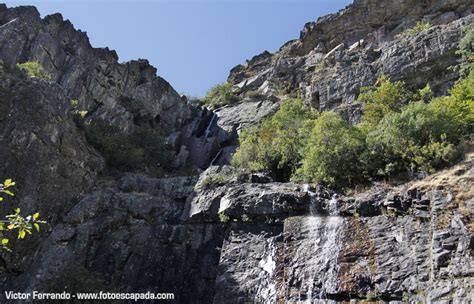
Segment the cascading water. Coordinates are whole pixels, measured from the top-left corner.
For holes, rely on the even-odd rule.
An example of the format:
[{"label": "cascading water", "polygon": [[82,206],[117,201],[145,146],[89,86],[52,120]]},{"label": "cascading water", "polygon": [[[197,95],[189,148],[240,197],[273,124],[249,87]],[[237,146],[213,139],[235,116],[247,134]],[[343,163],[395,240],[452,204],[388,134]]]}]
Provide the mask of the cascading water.
[{"label": "cascading water", "polygon": [[[338,215],[338,202],[335,195],[330,200],[318,198],[315,193],[308,191],[311,197],[310,215],[302,217],[302,221],[298,221],[298,228],[299,237],[297,240],[293,240],[288,244],[294,253],[292,264],[297,265],[300,273],[296,276],[301,278],[294,284],[299,293],[297,301],[302,301],[306,303],[314,303],[319,300],[327,299],[327,294],[337,293],[337,259],[343,234],[344,219]],[[325,205],[328,216],[320,213],[321,208],[321,204]]]},{"label": "cascading water", "polygon": [[223,152],[223,149],[221,148],[211,161],[209,165],[210,166],[216,165],[215,164],[216,162],[219,158]]},{"label": "cascading water", "polygon": [[259,263],[259,268],[261,269],[260,278],[260,283],[258,284],[256,296],[256,303],[271,304],[276,302],[276,276],[275,272],[276,266],[276,253],[275,238],[268,238],[266,246],[264,256]]},{"label": "cascading water", "polygon": [[214,113],[206,129],[204,134],[205,136],[205,138],[209,138],[211,135],[212,130],[214,123],[215,122],[217,118],[217,114]]}]

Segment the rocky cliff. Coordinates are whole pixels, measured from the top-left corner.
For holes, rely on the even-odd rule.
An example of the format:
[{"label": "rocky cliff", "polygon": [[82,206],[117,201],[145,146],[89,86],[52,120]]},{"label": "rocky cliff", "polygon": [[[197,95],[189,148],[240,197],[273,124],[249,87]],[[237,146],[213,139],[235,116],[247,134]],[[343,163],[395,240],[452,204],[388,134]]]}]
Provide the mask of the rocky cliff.
[{"label": "rocky cliff", "polygon": [[[354,1],[354,4],[336,14],[323,17],[317,21],[306,24],[298,40],[290,41],[274,54],[265,51],[231,70],[228,80],[243,92],[252,91],[281,99],[289,97],[300,97],[307,103],[320,110],[339,109],[344,113],[348,111],[347,119],[357,120],[357,107],[351,105],[358,95],[360,87],[370,85],[383,73],[395,80],[405,80],[411,87],[421,87],[429,83],[436,94],[444,94],[456,78],[456,74],[446,69],[456,62],[455,49],[462,34],[463,26],[472,21],[472,3],[468,1],[368,1]],[[430,23],[431,27],[413,35],[408,35],[403,32],[413,26],[418,22]]]},{"label": "rocky cliff", "polygon": [[[282,99],[296,95],[318,110],[337,109],[351,122],[358,121],[360,109],[353,103],[361,86],[370,85],[382,72],[418,88],[429,82],[437,95],[443,94],[456,79],[456,73],[446,69],[457,61],[455,51],[466,24],[474,20],[471,1],[375,1],[358,1],[341,12],[307,24],[298,40],[289,42],[275,54],[264,52],[232,70],[228,79],[243,100],[213,111],[192,105],[169,85],[145,59],[120,64],[114,50],[92,48],[85,33],[78,31],[58,14],[41,18],[34,7],[9,8],[0,4],[0,157],[0,176],[13,177],[18,183],[16,201],[24,211],[39,211],[47,217],[48,227],[39,236],[17,244],[13,253],[1,252],[1,290],[27,291],[71,284],[101,286],[126,292],[175,292],[175,303],[286,303],[378,300],[388,302],[468,303],[474,296],[473,242],[473,155],[469,153],[459,165],[423,179],[398,186],[380,185],[347,196],[319,186],[275,182],[265,174],[250,174],[226,165],[237,144],[238,133],[243,128],[256,125],[276,111]],[[176,172],[160,177],[150,177],[142,172],[110,173],[102,155],[90,145],[82,129],[75,121],[71,100],[77,100],[77,108],[87,111],[83,123],[105,120],[127,133],[144,127],[159,131],[174,154]],[[28,77],[16,71],[15,64],[37,60],[52,77],[51,81]],[[404,31],[422,20],[431,23],[431,27],[408,36]],[[183,174],[186,165],[206,169],[202,174]]]}]

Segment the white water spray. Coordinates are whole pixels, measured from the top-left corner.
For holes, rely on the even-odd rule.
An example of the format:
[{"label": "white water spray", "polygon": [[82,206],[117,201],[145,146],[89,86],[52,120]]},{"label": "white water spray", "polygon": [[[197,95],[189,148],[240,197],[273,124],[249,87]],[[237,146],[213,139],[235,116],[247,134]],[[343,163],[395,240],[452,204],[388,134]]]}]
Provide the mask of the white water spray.
[{"label": "white water spray", "polygon": [[268,238],[266,246],[264,253],[264,257],[260,261],[258,266],[262,269],[260,276],[261,277],[261,281],[257,289],[256,299],[256,303],[271,304],[276,302],[276,276],[275,272],[276,266],[276,249],[275,242],[274,238]]}]

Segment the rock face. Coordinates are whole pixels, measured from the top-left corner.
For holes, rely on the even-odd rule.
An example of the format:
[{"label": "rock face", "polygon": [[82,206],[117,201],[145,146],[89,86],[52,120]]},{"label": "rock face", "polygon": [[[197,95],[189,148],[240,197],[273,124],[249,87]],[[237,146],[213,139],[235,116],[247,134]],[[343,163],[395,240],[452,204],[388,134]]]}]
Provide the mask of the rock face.
[{"label": "rock face", "polygon": [[[198,182],[198,195],[191,203],[195,209],[190,214],[191,218],[212,222],[219,213],[228,223],[228,234],[222,245],[215,291],[214,303],[235,303],[254,302],[265,303],[328,300],[340,301],[354,299],[376,298],[386,301],[426,301],[435,303],[445,301],[464,302],[473,297],[474,271],[468,266],[472,261],[472,182],[474,178],[471,157],[464,164],[419,182],[408,184],[398,188],[377,188],[353,197],[343,197],[326,190],[288,184],[265,183],[261,184],[237,182],[234,175],[227,170],[219,171],[228,177],[227,184],[205,189],[199,187],[203,181]],[[202,202],[212,202],[212,205],[203,206]],[[368,205],[373,212],[367,214]]]},{"label": "rock face", "polygon": [[[15,253],[0,252],[1,290],[31,291],[64,284],[60,278],[73,267],[74,281],[107,284],[111,291],[136,292],[174,292],[176,303],[327,303],[376,299],[387,302],[468,303],[474,296],[474,241],[473,154],[457,166],[418,181],[395,187],[376,185],[364,192],[345,197],[326,188],[290,183],[277,183],[264,173],[250,174],[227,165],[242,129],[258,125],[277,110],[281,99],[298,95],[317,109],[337,109],[349,122],[356,123],[362,109],[350,103],[357,97],[360,86],[370,84],[381,72],[417,87],[429,82],[437,94],[444,93],[456,76],[445,68],[457,61],[454,52],[465,24],[474,20],[470,1],[378,1],[359,1],[342,11],[306,25],[299,40],[288,42],[276,55],[265,52],[234,68],[229,77],[236,91],[246,97],[239,102],[212,111],[187,104],[145,59],[120,64],[114,50],[91,48],[86,35],[56,14],[41,19],[33,7],[8,8],[0,4],[0,80],[0,176],[13,177],[18,183],[16,202],[26,213],[39,211],[47,217],[48,225],[39,236],[15,246]],[[74,122],[71,100],[78,100],[78,109],[87,111],[86,122],[103,119],[129,132],[142,127],[157,129],[165,136],[165,144],[177,152],[173,161],[176,172],[170,176],[155,178],[136,173],[105,174],[103,157],[88,144],[82,131]],[[14,69],[15,63],[38,60],[52,76],[52,82],[20,75]],[[423,19],[434,26],[411,36],[399,33]],[[206,169],[202,174],[187,176],[181,170],[189,164]]]},{"label": "rock face", "polygon": [[132,174],[126,174],[118,181],[87,195],[64,215],[64,220],[54,228],[42,245],[42,250],[36,253],[33,259],[37,262],[26,273],[19,276],[20,288],[27,290],[36,290],[38,283],[63,270],[64,265],[72,262],[84,265],[96,275],[103,277],[112,286],[120,287],[120,290],[132,292],[146,292],[152,290],[175,293],[176,302],[183,303],[195,302],[208,303],[212,300],[214,280],[216,275],[219,252],[216,248],[222,243],[223,231],[221,225],[196,224],[190,225],[180,220],[185,204],[186,198],[192,194],[195,177],[180,177],[164,179],[154,179]]},{"label": "rock face", "polygon": [[1,44],[9,47],[2,47],[0,54],[0,59],[9,65],[29,61],[38,61],[52,76],[53,80],[60,84],[71,99],[78,100],[79,108],[88,111],[90,115],[103,118],[125,129],[131,129],[137,121],[141,123],[158,124],[162,128],[168,131],[182,127],[191,114],[191,110],[169,84],[163,79],[156,76],[156,69],[145,60],[132,61],[124,64],[119,64],[117,53],[108,49],[98,49],[92,48],[85,33],[75,30],[71,23],[63,20],[60,14],[51,15],[41,19],[35,7],[21,7],[9,9],[2,7],[0,11],[0,36]]},{"label": "rock face", "polygon": [[[456,74],[446,69],[457,61],[455,51],[465,25],[473,21],[471,1],[407,1],[355,1],[353,5],[338,13],[321,18],[316,22],[306,24],[298,40],[288,42],[275,55],[265,52],[232,69],[228,79],[242,93],[253,91],[282,99],[293,97],[300,97],[308,104],[321,111],[335,109],[352,115],[344,115],[352,123],[357,120],[357,109],[347,109],[357,97],[362,86],[372,85],[379,75],[385,74],[394,80],[403,80],[413,88],[420,88],[429,83],[435,94],[444,94],[456,78]],[[419,21],[430,22],[431,28],[412,35],[405,34],[403,31],[412,27]]]},{"label": "rock face", "polygon": [[[218,151],[221,145],[216,138],[204,140],[201,137],[212,116],[204,109],[193,107],[172,88],[170,84],[156,74],[156,69],[143,59],[119,64],[116,52],[105,48],[92,48],[85,33],[74,29],[73,25],[59,14],[50,15],[42,19],[35,7],[20,7],[7,9],[5,5],[0,5],[0,59],[6,67],[11,67],[18,63],[38,61],[43,67],[63,89],[66,96],[71,100],[76,100],[78,109],[87,112],[87,121],[102,119],[126,131],[130,131],[139,126],[151,127],[160,131],[166,136],[172,134],[177,138],[173,147],[177,154],[184,149],[197,157],[193,159],[184,158],[181,163],[205,168]],[[197,161],[196,158],[205,159],[206,161]],[[199,142],[198,148],[193,143]]]},{"label": "rock face", "polygon": [[103,166],[103,159],[97,152],[88,145],[83,135],[76,127],[72,120],[72,111],[68,100],[59,86],[34,79],[20,79],[16,77],[0,77],[0,90],[1,108],[0,121],[1,169],[2,175],[10,176],[18,182],[21,207],[27,210],[38,208],[46,214],[50,214],[53,218],[73,206],[74,201],[91,189],[96,179],[97,174]]}]

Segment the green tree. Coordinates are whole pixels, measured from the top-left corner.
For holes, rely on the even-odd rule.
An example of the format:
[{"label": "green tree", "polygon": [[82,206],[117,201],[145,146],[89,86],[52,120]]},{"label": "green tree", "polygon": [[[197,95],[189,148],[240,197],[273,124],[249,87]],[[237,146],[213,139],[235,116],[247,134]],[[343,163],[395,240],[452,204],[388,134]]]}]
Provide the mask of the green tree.
[{"label": "green tree", "polygon": [[366,151],[364,134],[359,130],[349,126],[336,112],[325,112],[316,121],[309,138],[301,168],[298,173],[298,178],[312,182],[321,182],[334,187],[342,187],[361,182],[364,178],[364,172],[363,155]]},{"label": "green tree", "polygon": [[474,132],[474,71],[473,69],[467,77],[457,82],[454,87],[450,90],[450,94],[447,96],[434,99],[430,104],[430,108],[448,122],[444,125],[446,133],[450,142],[457,143],[462,140],[470,140]]},{"label": "green tree", "polygon": [[443,115],[433,110],[431,106],[422,102],[416,102],[410,104],[403,109],[401,113],[392,113],[386,116],[380,123],[376,129],[368,134],[367,141],[370,159],[367,163],[371,164],[371,175],[389,176],[394,173],[405,171],[411,172],[422,171],[428,172],[446,162],[450,159],[454,150],[454,145],[447,140],[446,130],[448,130],[450,121]]},{"label": "green tree", "polygon": [[283,102],[280,108],[273,117],[265,120],[259,128],[251,128],[242,132],[240,138],[240,146],[233,158],[233,164],[237,166],[249,169],[253,171],[269,171],[274,173],[279,180],[288,180],[299,165],[303,155],[305,145],[312,126],[313,121],[317,117],[316,113],[304,106],[301,100],[296,99]]},{"label": "green tree", "polygon": [[374,86],[362,89],[358,101],[364,104],[362,122],[354,127],[350,126],[335,112],[325,112],[319,116],[305,108],[302,102],[297,100],[284,102],[278,112],[271,119],[266,119],[260,127],[245,130],[241,133],[240,146],[232,160],[235,165],[255,171],[270,171],[280,180],[319,182],[335,187],[344,187],[356,184],[363,184],[375,179],[386,178],[411,173],[430,172],[451,163],[458,154],[463,143],[472,141],[474,133],[474,71],[456,83],[447,96],[433,99],[433,94],[429,85],[413,93],[406,89],[403,82],[391,82],[386,76],[381,76]]},{"label": "green tree", "polygon": [[391,82],[387,76],[381,74],[373,86],[361,88],[360,93],[356,101],[364,105],[362,123],[361,127],[369,129],[375,128],[380,121],[388,114],[394,112],[399,112],[401,107],[408,102],[408,101],[412,96],[411,92],[406,89],[404,82],[401,81]]}]

